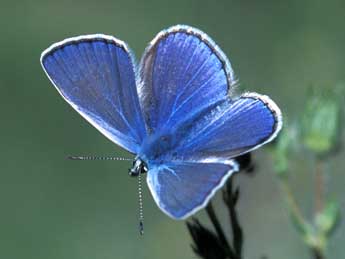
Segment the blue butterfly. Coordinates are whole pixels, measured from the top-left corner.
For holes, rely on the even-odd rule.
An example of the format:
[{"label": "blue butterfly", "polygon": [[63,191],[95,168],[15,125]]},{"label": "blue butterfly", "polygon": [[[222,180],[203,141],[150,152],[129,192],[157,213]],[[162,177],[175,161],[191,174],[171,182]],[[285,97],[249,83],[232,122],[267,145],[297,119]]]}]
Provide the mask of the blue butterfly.
[{"label": "blue butterfly", "polygon": [[282,127],[282,118],[280,109],[268,96],[251,93],[246,93],[236,98],[229,96],[236,82],[230,63],[218,46],[204,33],[197,29],[181,24],[162,31],[150,42],[143,55],[138,70],[133,56],[126,43],[113,37],[101,34],[89,35],[70,38],[54,44],[42,53],[41,63],[48,77],[65,100],[90,123],[115,144],[136,155],[131,172],[134,176],[147,171],[147,183],[154,199],[161,210],[174,219],[185,219],[205,206],[214,194],[239,167],[233,158],[253,150],[274,139]]}]

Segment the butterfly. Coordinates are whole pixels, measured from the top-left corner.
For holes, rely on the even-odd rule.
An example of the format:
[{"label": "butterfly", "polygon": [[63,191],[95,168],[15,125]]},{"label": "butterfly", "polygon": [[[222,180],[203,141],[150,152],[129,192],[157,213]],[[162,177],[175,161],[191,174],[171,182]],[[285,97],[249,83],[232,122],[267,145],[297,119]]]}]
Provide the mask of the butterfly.
[{"label": "butterfly", "polygon": [[184,25],[176,25],[158,33],[145,50],[138,67],[132,53],[126,43],[114,37],[100,34],[73,37],[54,44],[44,51],[41,56],[41,64],[48,77],[61,95],[78,113],[115,144],[135,155],[131,175],[147,173],[147,184],[154,199],[160,209],[174,219],[185,219],[205,206],[214,194],[239,167],[234,158],[258,148],[274,139],[282,127],[282,117],[280,109],[268,96],[252,93],[245,93],[238,97],[232,97],[232,91],[236,82],[233,70],[226,56],[210,37],[198,29]]}]

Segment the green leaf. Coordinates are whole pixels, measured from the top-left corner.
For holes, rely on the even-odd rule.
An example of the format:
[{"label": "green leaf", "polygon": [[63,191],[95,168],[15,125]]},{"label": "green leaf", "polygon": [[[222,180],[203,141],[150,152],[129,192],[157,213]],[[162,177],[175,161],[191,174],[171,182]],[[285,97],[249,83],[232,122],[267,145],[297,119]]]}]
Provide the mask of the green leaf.
[{"label": "green leaf", "polygon": [[339,205],[337,202],[333,201],[329,201],[326,205],[323,210],[316,215],[315,222],[319,232],[320,232],[324,235],[329,235],[335,227],[340,217],[340,212]]},{"label": "green leaf", "polygon": [[333,92],[333,93],[315,90],[307,101],[302,118],[302,139],[305,146],[313,152],[320,155],[330,151],[335,145],[339,131],[340,125],[340,101],[338,96]]},{"label": "green leaf", "polygon": [[284,127],[279,135],[279,136],[274,147],[273,153],[274,165],[275,172],[277,173],[279,177],[285,177],[288,170],[290,154],[296,144],[298,138],[297,136],[297,132],[296,128],[294,124],[289,124],[285,119]]}]

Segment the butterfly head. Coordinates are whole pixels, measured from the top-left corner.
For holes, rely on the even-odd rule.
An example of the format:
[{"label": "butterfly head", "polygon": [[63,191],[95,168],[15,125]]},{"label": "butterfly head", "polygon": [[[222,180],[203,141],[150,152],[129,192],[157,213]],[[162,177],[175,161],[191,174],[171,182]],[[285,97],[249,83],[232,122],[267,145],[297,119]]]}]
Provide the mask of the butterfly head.
[{"label": "butterfly head", "polygon": [[140,174],[147,173],[148,169],[148,168],[146,164],[140,157],[136,157],[134,161],[133,160],[133,164],[132,168],[129,169],[129,175],[135,177],[136,177]]}]

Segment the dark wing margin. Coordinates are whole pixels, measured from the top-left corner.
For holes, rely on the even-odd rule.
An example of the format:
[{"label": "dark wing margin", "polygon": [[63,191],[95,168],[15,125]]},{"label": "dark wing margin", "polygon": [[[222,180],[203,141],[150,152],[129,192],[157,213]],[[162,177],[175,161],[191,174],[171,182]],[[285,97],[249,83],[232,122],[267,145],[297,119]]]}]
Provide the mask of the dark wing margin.
[{"label": "dark wing margin", "polygon": [[61,95],[68,103],[90,123],[109,139],[123,148],[133,153],[137,153],[143,139],[146,135],[146,131],[137,93],[134,60],[130,51],[125,43],[113,37],[101,34],[96,34],[70,38],[54,44],[43,52],[41,56],[41,64],[48,77]]}]

